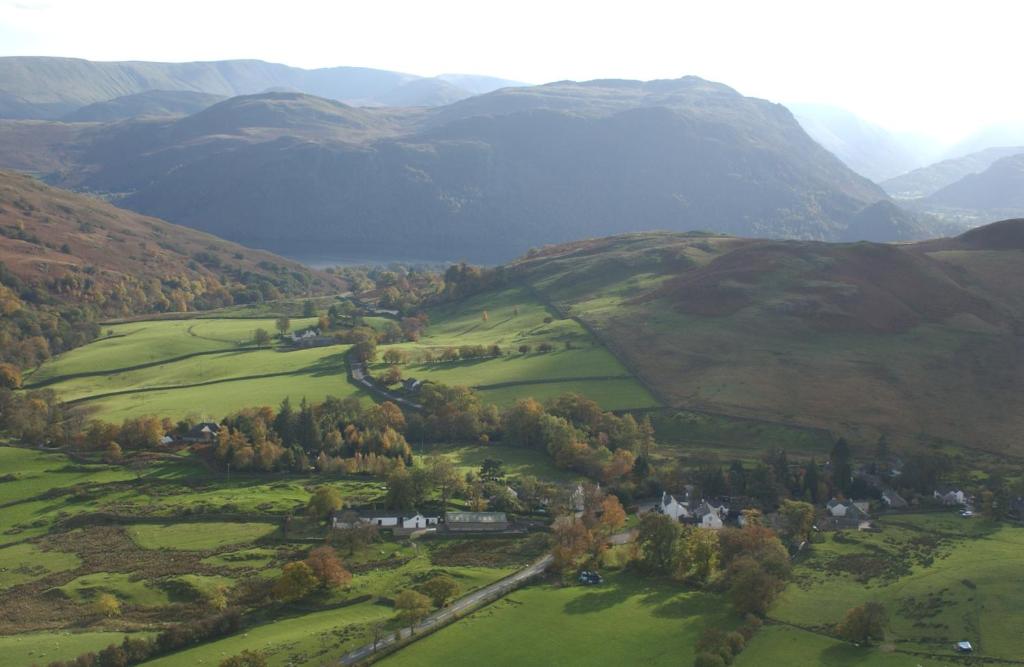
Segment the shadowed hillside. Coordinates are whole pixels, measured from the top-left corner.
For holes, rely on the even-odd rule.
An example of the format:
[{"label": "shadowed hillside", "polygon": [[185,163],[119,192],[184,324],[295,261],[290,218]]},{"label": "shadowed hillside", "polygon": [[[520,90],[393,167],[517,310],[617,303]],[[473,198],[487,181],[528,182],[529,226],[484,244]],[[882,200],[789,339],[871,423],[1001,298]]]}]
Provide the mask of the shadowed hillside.
[{"label": "shadowed hillside", "polygon": [[711,235],[639,234],[548,247],[512,265],[513,275],[535,287],[543,296],[588,324],[668,404],[830,428],[869,443],[883,433],[902,441],[949,440],[965,446],[1024,454],[1019,438],[1024,417],[1024,220],[1013,220],[977,229],[955,238],[908,245],[844,244],[751,240]]},{"label": "shadowed hillside", "polygon": [[906,240],[935,236],[931,221],[895,207],[880,188],[854,173],[810,138],[784,107],[741,95],[724,85],[689,77],[677,80],[565,82],[527,88],[507,88],[435,109],[360,109],[298,93],[273,93],[233,98],[185,118],[75,125],[53,124],[53,140],[37,122],[7,122],[0,126],[0,162],[43,173],[56,185],[110,194],[127,207],[247,244],[274,249],[298,242],[315,243],[323,255],[331,251],[440,259],[507,260],[533,246],[583,237],[653,229],[707,229],[736,235],[827,240]]},{"label": "shadowed hillside", "polygon": [[237,304],[257,303],[286,296],[298,296],[345,291],[345,283],[334,275],[317,271],[271,254],[242,247],[206,234],[120,209],[99,200],[49,187],[28,177],[0,171],[0,360],[30,367],[51,355],[88,341],[98,333],[97,320],[103,317],[170,311],[201,310]]}]

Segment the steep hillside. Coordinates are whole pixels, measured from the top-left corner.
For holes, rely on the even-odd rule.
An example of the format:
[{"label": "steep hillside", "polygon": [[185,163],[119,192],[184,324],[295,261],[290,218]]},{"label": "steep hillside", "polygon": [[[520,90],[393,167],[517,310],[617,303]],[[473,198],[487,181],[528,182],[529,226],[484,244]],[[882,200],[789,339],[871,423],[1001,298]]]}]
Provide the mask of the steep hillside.
[{"label": "steep hillside", "polygon": [[271,254],[245,248],[203,233],[113,207],[97,199],[51,188],[23,175],[0,171],[0,310],[4,315],[0,331],[0,360],[28,365],[87,340],[96,331],[95,322],[100,317],[154,312],[198,310],[292,296],[344,291],[345,285],[337,276],[312,270]]},{"label": "steep hillside", "polygon": [[889,195],[898,199],[916,199],[929,196],[969,175],[979,173],[989,168],[993,163],[1002,158],[1024,153],[1024,146],[990,148],[958,158],[950,159],[917,169],[885,181],[880,184]]},{"label": "steep hillside", "polygon": [[[468,88],[459,87],[459,75],[431,78],[369,68],[341,67],[307,70],[254,60],[241,60],[185,63],[133,62],[93,62],[79,59],[39,57],[0,57],[0,118],[55,119],[72,115],[88,105],[153,91],[185,91],[226,97],[264,92],[273,89],[286,89],[361,105],[397,104],[412,106],[427,106],[447,103],[514,83],[488,77],[465,76]],[[130,107],[119,105],[122,112]]]},{"label": "steep hillside", "polygon": [[846,110],[825,105],[797,104],[789,106],[807,133],[856,172],[877,182],[887,179],[914,169],[926,163],[938,150],[927,141],[917,137],[894,133],[862,119]]},{"label": "steep hillside", "polygon": [[714,235],[640,234],[548,247],[510,265],[512,279],[525,281],[559,308],[587,323],[667,404],[829,428],[869,444],[882,433],[904,442],[952,441],[960,445],[1024,454],[1019,437],[1024,421],[1024,219],[982,228],[952,239],[905,245],[845,244],[741,239]]},{"label": "steep hillside", "polygon": [[589,236],[653,229],[707,229],[739,235],[831,240],[904,240],[931,236],[930,222],[892,206],[883,190],[856,174],[810,139],[784,107],[744,96],[723,85],[690,77],[673,81],[599,81],[504,89],[434,109],[359,109],[297,93],[275,93],[234,98],[182,119],[53,126],[64,138],[44,145],[38,123],[8,122],[0,131],[0,164],[61,164],[46,176],[54,184],[116,195],[124,206],[250,245],[278,249],[296,242],[315,244],[321,254],[338,251],[431,259],[506,260],[536,245]]},{"label": "steep hillside", "polygon": [[84,106],[62,118],[66,122],[106,122],[140,117],[186,115],[198,112],[224,100],[224,96],[192,91],[170,91],[153,90],[120,97]]},{"label": "steep hillside", "polygon": [[982,172],[968,175],[956,182],[946,186],[924,199],[923,203],[928,206],[947,207],[995,213],[1006,211],[1013,212],[1024,212],[1024,152],[999,159]]}]

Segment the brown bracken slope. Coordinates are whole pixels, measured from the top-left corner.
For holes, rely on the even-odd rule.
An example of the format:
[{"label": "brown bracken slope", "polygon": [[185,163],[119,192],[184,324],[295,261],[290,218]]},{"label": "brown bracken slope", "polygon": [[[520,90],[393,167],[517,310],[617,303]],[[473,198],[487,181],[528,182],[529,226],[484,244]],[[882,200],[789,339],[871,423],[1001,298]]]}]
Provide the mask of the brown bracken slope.
[{"label": "brown bracken slope", "polygon": [[589,325],[670,405],[830,428],[869,444],[882,433],[905,442],[942,442],[1024,455],[1024,277],[1024,220],[1011,220],[976,229],[959,237],[914,244],[828,243],[739,239],[714,235],[636,234],[545,248],[511,265],[513,274]]}]

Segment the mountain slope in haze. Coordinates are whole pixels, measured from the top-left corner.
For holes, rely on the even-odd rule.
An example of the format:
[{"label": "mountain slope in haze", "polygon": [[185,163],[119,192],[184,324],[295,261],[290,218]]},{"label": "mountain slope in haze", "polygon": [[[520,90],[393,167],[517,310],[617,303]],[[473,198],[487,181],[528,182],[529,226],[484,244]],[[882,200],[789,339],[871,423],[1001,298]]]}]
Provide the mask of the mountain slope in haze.
[{"label": "mountain slope in haze", "polygon": [[1024,424],[1024,219],[976,229],[959,237],[913,244],[827,243],[744,239],[706,234],[636,234],[547,247],[505,267],[510,280],[526,282],[559,309],[584,321],[666,404],[737,416],[775,420],[827,428],[872,446],[880,434],[910,444],[944,441],[1001,452],[1024,453],[1020,437]]},{"label": "mountain slope in haze", "polygon": [[902,174],[928,163],[937,152],[937,148],[923,138],[893,133],[877,125],[870,123],[843,109],[826,105],[808,104],[790,104],[789,107],[807,133],[856,172],[876,182]]},{"label": "mountain slope in haze", "polygon": [[940,189],[923,200],[924,206],[966,209],[997,215],[1001,212],[1024,212],[1024,152],[999,159],[982,172],[968,175],[957,181]]},{"label": "mountain slope in haze", "polygon": [[[271,89],[288,89],[358,105],[383,105],[397,103],[406,106],[425,106],[441,104],[509,85],[521,85],[510,81],[469,75],[448,75],[432,78],[369,68],[339,67],[308,70],[255,60],[240,60],[182,63],[136,62],[93,62],[79,59],[40,57],[0,57],[0,118],[37,119],[57,119],[72,115],[84,106],[151,91],[186,91],[226,97],[264,92]],[[459,86],[460,79],[468,84],[466,88]]]},{"label": "mountain slope in haze", "polygon": [[884,181],[880,184],[887,193],[898,199],[916,199],[928,196],[949,185],[969,175],[984,171],[1001,158],[1024,153],[1024,146],[990,148],[958,158],[945,160]]},{"label": "mountain slope in haze", "polygon": [[35,162],[62,164],[47,175],[57,185],[114,194],[124,206],[248,244],[280,250],[295,242],[313,243],[320,253],[337,250],[432,259],[504,260],[539,244],[644,229],[711,229],[732,234],[831,240],[903,240],[930,236],[928,222],[894,207],[880,188],[854,173],[812,140],[784,107],[744,96],[723,85],[691,77],[672,81],[599,81],[504,89],[434,109],[357,109],[302,94],[280,93],[233,98],[188,117],[54,128],[68,137],[46,146],[37,123],[0,123],[0,164]]},{"label": "mountain slope in haze", "polygon": [[122,315],[142,312],[179,311],[259,301],[267,298],[342,291],[345,284],[332,274],[319,272],[263,251],[248,249],[197,231],[120,209],[98,199],[53,188],[21,174],[0,171],[0,263],[4,268],[4,284],[16,279],[20,297],[27,303],[95,306],[104,315]]},{"label": "mountain slope in haze", "polygon": [[171,91],[151,90],[84,106],[61,119],[66,122],[107,122],[140,117],[155,116],[188,115],[207,108],[225,99],[224,96],[192,91]]},{"label": "mountain slope in haze", "polygon": [[269,253],[248,249],[197,231],[113,207],[97,199],[52,188],[24,175],[0,171],[0,362],[30,368],[54,355],[90,341],[100,333],[99,322],[104,318],[172,311],[202,310],[237,304],[252,304],[279,297],[337,293],[346,290],[345,282],[333,274],[316,271]]}]

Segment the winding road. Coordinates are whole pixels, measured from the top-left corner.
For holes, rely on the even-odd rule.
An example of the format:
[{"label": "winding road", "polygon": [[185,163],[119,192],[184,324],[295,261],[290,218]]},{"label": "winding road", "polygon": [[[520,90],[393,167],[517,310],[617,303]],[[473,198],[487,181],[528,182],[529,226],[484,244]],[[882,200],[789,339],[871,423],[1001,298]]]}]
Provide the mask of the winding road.
[{"label": "winding road", "polygon": [[338,664],[345,665],[356,664],[368,658],[377,651],[411,636],[444,624],[454,617],[461,616],[500,598],[543,573],[551,563],[554,558],[549,554],[535,561],[527,567],[507,577],[456,600],[448,606],[433,613],[414,626],[403,628],[398,632],[400,639],[396,639],[394,632],[390,632],[374,644],[368,644],[347,653],[341,657]]}]

